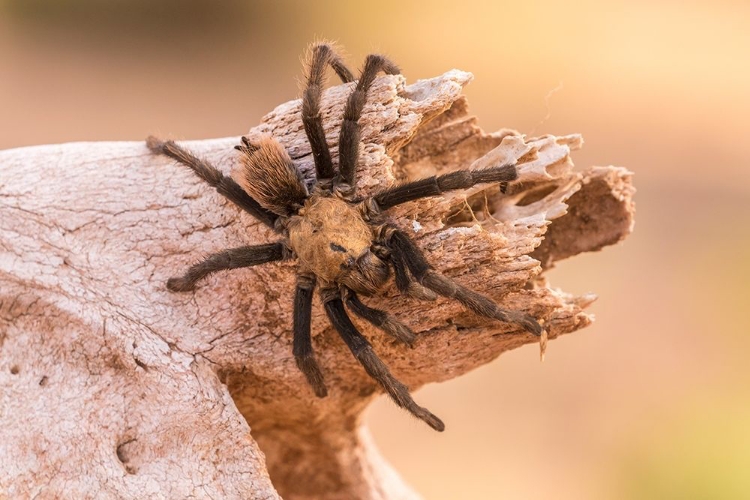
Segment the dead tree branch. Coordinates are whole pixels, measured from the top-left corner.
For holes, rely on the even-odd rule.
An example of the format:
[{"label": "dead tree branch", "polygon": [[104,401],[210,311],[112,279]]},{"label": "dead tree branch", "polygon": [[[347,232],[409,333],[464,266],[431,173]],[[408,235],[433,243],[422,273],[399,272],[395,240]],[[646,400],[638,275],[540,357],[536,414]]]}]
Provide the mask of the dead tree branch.
[{"label": "dead tree branch", "polygon": [[[271,241],[271,231],[232,206],[184,168],[149,153],[143,142],[57,144],[0,152],[0,498],[169,498],[344,499],[404,499],[417,497],[376,453],[359,419],[364,408],[380,392],[331,329],[316,298],[313,314],[314,345],[330,391],[328,398],[318,400],[293,362],[291,344],[294,263],[277,263],[211,276],[191,294],[168,293],[164,283],[204,255],[227,247]],[[547,286],[543,271],[557,260],[612,244],[628,235],[634,221],[630,172],[610,166],[574,172],[570,154],[582,144],[580,136],[527,138],[510,130],[485,135],[468,114],[462,88],[472,75],[455,71],[407,86],[402,75],[378,78],[362,118],[360,189],[367,191],[402,180],[512,159],[518,162],[521,179],[503,196],[497,186],[482,186],[393,209],[393,221],[416,238],[439,269],[463,284],[495,298],[508,308],[526,311],[545,321],[552,339],[590,324],[585,310],[594,296],[573,296]],[[426,303],[398,295],[394,286],[372,306],[386,305],[419,335],[413,351],[366,325],[358,324],[396,376],[412,388],[453,378],[497,358],[502,352],[537,340],[516,327],[478,317],[451,300]],[[295,100],[277,107],[249,134],[274,134],[307,177],[313,174],[313,164]],[[328,89],[321,107],[334,161],[337,156],[336,140],[348,84]],[[235,161],[233,138],[186,143],[229,172]]]}]

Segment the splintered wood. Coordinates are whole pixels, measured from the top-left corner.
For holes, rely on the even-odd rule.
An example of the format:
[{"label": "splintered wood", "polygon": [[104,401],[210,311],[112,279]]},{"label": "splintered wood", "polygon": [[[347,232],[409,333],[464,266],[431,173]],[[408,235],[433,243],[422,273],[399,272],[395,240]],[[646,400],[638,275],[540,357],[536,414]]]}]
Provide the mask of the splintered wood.
[{"label": "splintered wood", "polygon": [[[291,357],[291,331],[295,265],[289,261],[212,275],[189,294],[168,293],[164,283],[207,254],[229,247],[275,241],[278,236],[228,203],[188,171],[165,158],[152,156],[142,142],[66,144],[0,151],[0,497],[93,498],[194,497],[273,499],[358,499],[417,498],[373,448],[359,416],[380,391],[331,329],[316,298],[313,310],[314,346],[330,392],[326,399],[316,398]],[[364,194],[402,180],[516,160],[521,178],[502,194],[497,186],[484,185],[400,206],[389,213],[391,220],[414,237],[438,270],[462,284],[491,297],[508,309],[525,311],[542,320],[551,340],[589,325],[593,295],[575,296],[549,286],[543,272],[558,260],[616,243],[631,232],[634,212],[630,172],[613,166],[574,170],[570,153],[583,145],[579,135],[529,138],[510,130],[486,134],[468,114],[462,88],[473,76],[457,70],[407,86],[402,75],[378,78],[362,117],[361,169],[357,185]],[[451,379],[492,360],[504,351],[540,340],[515,326],[476,316],[454,301],[424,302],[399,295],[392,285],[383,296],[368,301],[407,323],[418,335],[413,351],[360,321],[358,325],[393,373],[413,390],[427,383]],[[249,136],[275,135],[307,180],[312,180],[313,161],[300,119],[300,100],[277,106]],[[338,132],[349,85],[340,85],[325,92],[321,111],[335,164]],[[185,144],[229,173],[235,163],[235,137]]]}]

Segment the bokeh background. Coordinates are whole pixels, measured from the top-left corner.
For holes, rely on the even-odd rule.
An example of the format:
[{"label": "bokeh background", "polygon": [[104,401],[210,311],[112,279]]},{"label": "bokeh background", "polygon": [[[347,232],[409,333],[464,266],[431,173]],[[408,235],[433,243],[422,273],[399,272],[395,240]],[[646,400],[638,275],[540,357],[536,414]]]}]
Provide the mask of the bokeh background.
[{"label": "bokeh background", "polygon": [[598,292],[595,325],[551,344],[545,364],[539,364],[536,346],[519,349],[457,380],[420,389],[417,399],[445,419],[449,430],[439,436],[382,399],[369,411],[368,420],[381,450],[411,485],[428,499],[666,499],[750,499],[750,319],[750,3],[744,0],[703,2],[661,0],[542,2],[408,1],[333,2],[178,0],[0,0],[0,148],[71,141],[140,140],[150,133],[190,139],[240,135],[276,105],[297,96],[301,52],[314,38],[336,39],[347,48],[353,66],[372,50],[385,52],[398,62],[410,80],[434,76],[455,67],[473,72],[477,79],[465,90],[484,130],[512,127],[529,134],[582,132],[587,145],[573,156],[577,166],[616,164],[633,169],[638,190],[636,231],[624,244],[562,262],[551,273],[552,283],[570,292]]}]

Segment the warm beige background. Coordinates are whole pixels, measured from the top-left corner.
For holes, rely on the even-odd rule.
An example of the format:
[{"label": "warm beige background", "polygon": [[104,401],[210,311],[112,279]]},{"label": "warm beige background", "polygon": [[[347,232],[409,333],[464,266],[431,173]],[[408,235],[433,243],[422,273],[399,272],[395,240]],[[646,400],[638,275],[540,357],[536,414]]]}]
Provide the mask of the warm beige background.
[{"label": "warm beige background", "polygon": [[449,430],[439,436],[382,399],[368,416],[381,450],[427,499],[750,498],[750,371],[748,367],[750,287],[750,5],[745,1],[703,2],[658,1],[508,2],[227,2],[191,0],[147,1],[0,0],[0,148],[66,141],[141,139],[151,132],[192,139],[242,134],[273,106],[296,96],[302,50],[315,37],[337,38],[349,51],[354,66],[370,51],[384,51],[398,61],[410,79],[432,76],[454,67],[472,71],[477,77],[466,93],[486,130],[509,126],[531,134],[583,132],[587,145],[573,157],[578,165],[618,164],[634,170],[639,191],[636,232],[624,245],[563,263],[550,274],[555,284],[573,292],[596,291],[602,298],[592,307],[598,318],[595,326],[551,344],[546,363],[539,365],[537,349],[526,347],[456,381],[420,390],[417,399],[445,419]]}]

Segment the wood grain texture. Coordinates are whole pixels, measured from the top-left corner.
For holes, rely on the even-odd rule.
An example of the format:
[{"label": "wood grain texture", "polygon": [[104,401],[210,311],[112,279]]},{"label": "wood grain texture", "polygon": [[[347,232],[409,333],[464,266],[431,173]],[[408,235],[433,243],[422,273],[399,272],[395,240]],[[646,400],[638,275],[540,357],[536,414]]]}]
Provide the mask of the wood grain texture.
[{"label": "wood grain texture", "polygon": [[[379,456],[360,421],[361,412],[380,392],[330,327],[317,297],[312,304],[313,343],[330,392],[326,399],[317,399],[293,361],[291,333],[296,265],[291,261],[214,274],[188,294],[169,293],[164,284],[203,256],[229,247],[275,241],[272,231],[231,205],[182,167],[149,153],[141,141],[40,146],[0,152],[0,498],[168,498],[405,499],[418,497]],[[491,296],[507,308],[526,311],[545,321],[552,339],[588,325],[592,319],[584,310],[595,297],[570,295],[548,286],[543,271],[557,260],[612,244],[629,235],[633,222],[631,173],[619,167],[599,167],[576,172],[570,154],[582,144],[580,136],[527,138],[509,129],[486,135],[468,114],[462,88],[473,77],[456,70],[407,86],[402,75],[378,77],[363,113],[358,188],[365,194],[397,182],[469,167],[479,168],[517,159],[520,177],[503,196],[497,186],[482,186],[397,207],[390,212],[392,221],[415,238],[438,269],[464,285]],[[539,340],[513,326],[477,317],[453,301],[422,302],[398,295],[393,284],[381,298],[367,300],[368,305],[388,310],[418,333],[413,351],[362,321],[355,320],[392,372],[413,390],[426,383],[451,379],[494,359],[503,352]],[[309,181],[315,169],[300,117],[299,99],[276,107],[249,136],[274,135]],[[338,130],[351,83],[327,89],[320,104],[326,135],[336,165]],[[229,173],[236,165],[235,137],[185,143]]]}]

